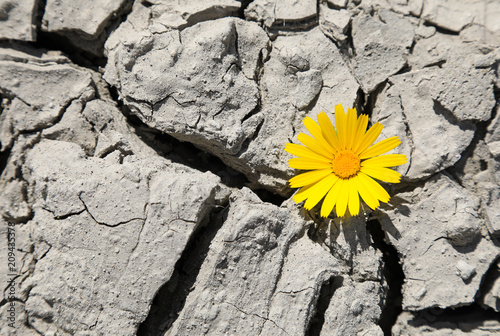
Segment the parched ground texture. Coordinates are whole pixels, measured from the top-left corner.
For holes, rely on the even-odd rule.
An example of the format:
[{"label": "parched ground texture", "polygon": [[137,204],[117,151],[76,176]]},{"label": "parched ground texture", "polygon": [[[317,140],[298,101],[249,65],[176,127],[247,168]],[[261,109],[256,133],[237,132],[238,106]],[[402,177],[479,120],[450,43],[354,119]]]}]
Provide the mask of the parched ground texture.
[{"label": "parched ground texture", "polygon": [[[0,0],[0,335],[154,335],[306,335],[310,336],[353,335],[500,335],[500,2],[496,0],[91,0]],[[287,180],[296,173],[286,165],[291,156],[282,149],[305,129],[301,120],[325,110],[332,118],[335,103],[369,115],[372,124],[378,121],[385,125],[381,138],[397,135],[403,141],[397,152],[407,155],[409,163],[397,169],[404,177],[400,185],[384,185],[393,198],[374,213],[365,208],[358,217],[320,219],[315,210],[307,212],[293,202]]]}]

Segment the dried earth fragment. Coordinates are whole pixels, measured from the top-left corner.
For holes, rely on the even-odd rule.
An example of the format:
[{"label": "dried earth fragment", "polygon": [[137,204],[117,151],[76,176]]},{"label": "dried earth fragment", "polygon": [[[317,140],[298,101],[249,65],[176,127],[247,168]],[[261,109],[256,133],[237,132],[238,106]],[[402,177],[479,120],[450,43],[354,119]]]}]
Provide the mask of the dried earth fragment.
[{"label": "dried earth fragment", "polygon": [[390,76],[395,74],[405,66],[407,62],[405,57],[409,53],[409,49],[413,42],[415,36],[413,24],[406,18],[386,10],[382,10],[378,12],[378,16],[374,16],[361,12],[352,19],[352,36],[355,55],[353,59],[353,70],[363,89],[367,93],[374,91],[376,87]]},{"label": "dried earth fragment", "polygon": [[122,163],[114,161],[110,155],[103,159],[87,157],[81,148],[75,144],[60,141],[44,140],[30,151],[23,169],[25,179],[29,182],[30,196],[34,210],[34,218],[17,229],[22,251],[34,251],[29,266],[22,273],[23,279],[18,288],[19,300],[24,301],[28,319],[33,327],[44,335],[53,332],[64,334],[82,333],[131,335],[145,318],[154,296],[159,287],[171,277],[175,265],[193,232],[201,225],[206,225],[206,218],[214,204],[219,178],[209,173],[201,173],[159,159],[145,160],[129,154]]},{"label": "dried earth fragment", "polygon": [[410,16],[420,17],[422,11],[423,5],[424,0],[368,0],[364,0],[359,3],[358,8],[362,9],[367,12],[375,12],[379,10],[391,10],[394,12],[402,14],[406,16]]},{"label": "dried earth fragment", "polygon": [[[499,173],[500,169],[500,164],[492,153],[489,145],[482,140],[479,140],[455,167],[452,171],[460,180],[463,185],[481,198],[483,202],[484,215],[486,219],[486,223],[491,235],[497,239],[500,235],[500,177]],[[490,132],[496,122],[496,118],[490,125]],[[487,134],[486,139],[491,139]]]},{"label": "dried earth fragment", "polygon": [[102,55],[103,45],[109,34],[110,26],[113,25],[117,17],[129,10],[132,2],[128,0],[111,0],[101,1],[97,0],[85,1],[61,0],[47,0],[41,26],[42,31],[55,34],[67,38],[68,43],[71,43],[82,49],[95,55]]},{"label": "dried earth fragment", "polygon": [[26,41],[35,41],[36,38],[35,16],[39,0],[2,0],[0,3],[0,40],[7,39]]},{"label": "dried earth fragment", "polygon": [[353,335],[358,334],[365,335],[382,336],[383,332],[377,323],[380,318],[383,293],[382,285],[377,281],[355,282],[347,278],[342,284],[342,287],[336,290],[330,302],[330,305],[325,313],[325,321],[320,335],[324,336],[331,335]]},{"label": "dried earth fragment", "polygon": [[[410,164],[406,177],[410,179],[422,179],[451,166],[457,162],[474,137],[475,125],[472,121],[462,121],[457,118],[437,101],[433,100],[432,95],[437,82],[438,84],[445,70],[437,69],[426,69],[389,77],[389,85],[384,88],[380,102],[376,104],[375,109],[380,117],[387,116],[387,121],[376,119],[384,123],[386,127],[397,131],[396,135],[411,147]],[[394,111],[401,117],[397,118],[391,118],[386,111]],[[408,154],[408,146],[406,145],[401,148],[404,154]],[[476,112],[481,115],[482,110]],[[449,139],[455,139],[451,143]]]},{"label": "dried earth fragment", "polygon": [[[278,37],[269,60],[264,65],[260,83],[262,94],[260,108],[257,82],[258,58],[267,51],[268,38],[264,31],[254,23],[231,18],[199,23],[180,32],[174,31],[154,35],[144,29],[142,39],[129,40],[131,26],[125,25],[112,36],[107,47],[111,60],[106,69],[105,80],[117,86],[126,105],[149,126],[172,135],[183,141],[188,141],[220,158],[233,168],[246,174],[251,182],[258,183],[279,193],[289,193],[285,182],[287,166],[282,158],[286,153],[282,152],[283,139],[293,138],[293,124],[298,124],[293,116],[298,109],[312,108],[313,112],[320,112],[319,108],[340,102],[349,107],[355,103],[359,86],[355,81],[336,46],[316,28],[303,35]],[[161,66],[151,66],[158,57],[168,60]],[[319,45],[321,49],[310,52]]]},{"label": "dried earth fragment", "polygon": [[[454,32],[458,32],[469,26],[474,24],[480,26],[483,31],[483,37],[486,36],[485,32],[491,33],[498,41],[498,33],[500,33],[500,27],[498,23],[498,16],[500,13],[500,4],[494,0],[483,1],[479,0],[462,1],[456,0],[424,0],[424,4],[422,14],[423,19],[437,26]],[[488,35],[488,40],[491,38]]]},{"label": "dried earth fragment", "polygon": [[471,304],[474,300],[483,276],[500,253],[500,249],[494,244],[488,233],[485,221],[479,214],[480,199],[443,174],[437,174],[428,180],[422,187],[418,187],[411,192],[401,193],[395,199],[395,209],[385,211],[387,215],[382,218],[381,223],[387,238],[396,248],[401,257],[405,279],[403,287],[403,309],[412,311],[435,307],[446,308]]},{"label": "dried earth fragment", "polygon": [[151,13],[151,17],[155,19],[154,25],[159,28],[163,25],[163,29],[168,28],[173,28],[182,29],[203,21],[213,20],[228,16],[236,16],[237,13],[241,6],[241,2],[233,0],[207,0],[203,1],[193,0],[174,1],[164,0],[155,0],[151,1],[141,1],[147,3]]},{"label": "dried earth fragment", "polygon": [[344,42],[348,38],[347,31],[351,22],[351,13],[344,9],[337,10],[328,8],[326,5],[320,4],[319,11],[319,23],[322,30],[326,35],[335,41],[340,42]]},{"label": "dried earth fragment", "polygon": [[[206,259],[201,268],[192,292],[188,295],[185,306],[171,328],[164,335],[191,334],[210,334],[217,335],[243,333],[247,335],[276,335],[305,334],[315,312],[312,307],[318,299],[322,286],[332,285],[339,294],[339,298],[334,297],[326,314],[329,328],[337,328],[348,333],[353,330],[381,330],[373,323],[379,318],[380,310],[381,287],[378,281],[353,282],[346,275],[350,268],[347,261],[334,257],[322,246],[313,242],[304,234],[306,222],[298,214],[296,207],[285,206],[280,208],[260,201],[248,188],[232,195],[228,217],[214,239]],[[350,307],[348,315],[364,315],[363,319],[355,323],[337,324],[336,314],[346,315],[337,309],[340,297],[346,298],[345,304]],[[303,267],[308,277],[296,277]],[[353,228],[347,235],[355,235],[360,233]],[[354,259],[362,258],[362,250]],[[322,334],[330,334],[328,327]],[[374,256],[363,255],[367,260]],[[365,250],[370,250],[369,245],[365,245]]]},{"label": "dried earth fragment", "polygon": [[[212,242],[212,246],[201,268],[192,292],[188,296],[183,310],[166,335],[189,334],[210,334],[214,335],[233,334],[258,335],[268,321],[283,330],[284,326],[279,325],[276,321],[270,320],[269,313],[271,300],[276,293],[277,285],[287,253],[301,231],[304,232],[304,221],[296,212],[286,208],[281,209],[269,203],[264,203],[248,189],[244,189],[232,196],[227,218]],[[321,273],[310,278],[311,283],[299,289],[307,287],[317,287],[316,281],[321,281]],[[307,314],[307,310],[303,310],[301,314]]]},{"label": "dried earth fragment", "polygon": [[[105,79],[109,82],[118,86],[121,96],[134,113],[150,126],[178,137],[182,140],[189,140],[213,152],[227,151],[230,155],[237,153],[246,139],[255,131],[255,118],[245,119],[257,105],[258,95],[257,85],[253,80],[246,77],[243,68],[252,76],[256,65],[252,60],[257,59],[261,49],[265,47],[246,26],[255,24],[231,18],[214,21],[203,22],[180,32],[174,30],[156,35],[144,30],[141,38],[122,36],[114,39],[115,45],[108,46],[110,61],[106,69]],[[239,36],[237,29],[242,36],[247,33],[246,39],[255,38],[256,44],[247,50],[238,50],[237,40]],[[163,59],[166,61],[158,65],[157,58]],[[121,34],[120,29],[114,34]]]},{"label": "dried earth fragment", "polygon": [[[345,268],[322,247],[318,244],[312,241],[306,235],[298,240],[291,243],[284,262],[279,280],[274,294],[269,303],[268,319],[264,324],[261,334],[268,335],[306,334],[314,313],[314,307],[317,303],[323,286],[340,279],[339,274],[346,272]],[[302,272],[309,275],[303,278],[296,275]]]},{"label": "dried earth fragment", "polygon": [[374,248],[372,239],[366,228],[366,217],[359,216],[341,219],[327,220],[319,227],[318,240],[328,246],[332,255],[348,269],[349,276],[343,275],[334,279],[331,289],[331,297],[324,312],[324,320],[319,335],[338,335],[365,334],[381,336],[383,333],[378,323],[381,316],[385,291],[383,284],[382,269],[383,265],[381,252]]},{"label": "dried earth fragment", "polygon": [[[9,102],[0,116],[1,125],[0,134],[0,139],[2,150],[11,147],[18,134],[22,132],[30,132],[49,127],[58,122],[68,105],[82,103],[92,98],[94,94],[91,77],[89,73],[68,64],[49,64],[25,63],[22,59],[18,61],[6,60],[0,61],[0,87]],[[38,88],[44,87],[43,91]]]},{"label": "dried earth fragment", "polygon": [[278,28],[278,29],[287,27],[294,28],[298,27],[305,28],[312,26],[316,23],[317,7],[316,1],[312,0],[256,0],[251,2],[245,10],[245,19],[263,23],[264,26],[268,27]]}]

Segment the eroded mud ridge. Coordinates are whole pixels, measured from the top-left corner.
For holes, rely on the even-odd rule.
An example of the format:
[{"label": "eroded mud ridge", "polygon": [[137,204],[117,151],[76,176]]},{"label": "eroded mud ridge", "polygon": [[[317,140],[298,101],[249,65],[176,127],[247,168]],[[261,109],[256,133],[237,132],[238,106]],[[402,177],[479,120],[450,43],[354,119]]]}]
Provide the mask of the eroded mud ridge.
[{"label": "eroded mud ridge", "polygon": [[[500,2],[493,0],[253,0],[108,0],[0,0],[0,234],[0,335],[296,335],[500,335],[500,77]],[[359,217],[322,219],[293,202],[287,180],[296,173],[288,167],[284,145],[306,130],[301,121],[324,110],[332,116],[337,103],[369,115],[371,124],[378,121],[385,125],[381,138],[397,135],[403,141],[397,152],[407,155],[409,163],[397,168],[405,177],[399,185],[383,185],[393,195],[390,203],[371,213],[366,206]]]}]

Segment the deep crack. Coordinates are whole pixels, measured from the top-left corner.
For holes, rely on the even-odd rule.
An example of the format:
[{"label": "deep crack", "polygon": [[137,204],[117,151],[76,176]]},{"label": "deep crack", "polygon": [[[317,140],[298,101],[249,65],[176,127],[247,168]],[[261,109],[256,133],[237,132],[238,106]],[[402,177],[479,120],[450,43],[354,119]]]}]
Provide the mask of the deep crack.
[{"label": "deep crack", "polygon": [[[488,128],[495,118],[497,112],[497,108],[494,108],[490,119],[475,124],[476,129],[474,133],[474,136],[467,148],[461,153],[461,157],[454,165],[450,167],[445,170],[447,172],[463,187],[468,188],[462,181],[465,174],[465,168],[467,165],[468,161],[473,159],[476,149],[479,143],[485,139],[488,132]],[[482,169],[480,165],[480,171]],[[473,192],[475,190],[470,190]]]},{"label": "deep crack", "polygon": [[445,328],[465,333],[471,333],[471,335],[493,335],[498,331],[496,326],[488,326],[487,321],[498,321],[500,314],[490,309],[483,309],[476,303],[468,306],[456,308],[431,308],[412,313],[412,317],[408,321],[408,325],[416,329],[422,326],[429,328],[429,326],[436,329]]},{"label": "deep crack", "polygon": [[227,216],[227,204],[214,207],[205,219],[209,222],[204,226],[200,226],[192,235],[176,265],[170,280],[165,283],[157,292],[153,301],[147,318],[138,328],[137,336],[161,336],[171,327],[178,317],[184,306],[188,295],[191,291],[204,261],[209,250],[210,244],[225,220]]},{"label": "deep crack", "polygon": [[209,171],[221,178],[222,183],[228,186],[240,189],[249,183],[248,179],[241,173],[224,164],[221,159],[209,153],[198,148],[191,143],[181,141],[167,134],[155,130],[147,126],[137,117],[124,111],[127,120],[134,132],[144,143],[157,152],[157,154],[174,162],[179,163],[199,171],[204,172]]},{"label": "deep crack", "polygon": [[374,247],[382,252],[382,259],[384,264],[383,273],[385,279],[387,283],[385,303],[380,318],[379,325],[386,336],[392,335],[391,330],[395,323],[399,315],[402,311],[402,287],[405,278],[402,267],[400,263],[399,256],[394,246],[390,245],[385,239],[385,234],[378,220],[371,220],[367,222],[367,229],[371,236],[372,236]]},{"label": "deep crack", "polygon": [[0,152],[0,175],[2,175],[7,165],[7,163],[11,153],[11,148],[5,148],[1,151]]},{"label": "deep crack", "polygon": [[[495,283],[500,277],[500,255],[496,260],[491,263],[489,268],[486,273],[482,277],[480,286],[475,298],[476,302],[486,308],[486,305],[484,301],[486,294],[492,290]],[[494,308],[498,311],[500,311],[500,299],[497,297],[495,300],[495,306]]]},{"label": "deep crack", "polygon": [[[84,67],[99,71],[99,67],[103,67],[107,64],[107,59],[103,54],[104,43],[111,34],[121,23],[125,21],[132,10],[133,1],[124,1],[121,6],[113,14],[113,18],[109,20],[98,36],[91,37],[77,31],[65,31],[68,36],[55,33],[47,32],[42,31],[41,27],[46,5],[46,0],[41,0],[38,4],[38,9],[35,16],[35,22],[37,29],[37,35],[36,42],[32,43],[35,48],[61,51],[75,64]],[[91,41],[98,47],[95,53],[82,49],[74,43],[74,40],[84,40],[86,39]]]},{"label": "deep crack", "polygon": [[343,281],[343,277],[334,275],[325,281],[321,286],[317,300],[313,305],[314,305],[315,312],[310,321],[306,331],[305,335],[310,336],[320,336],[322,328],[325,321],[325,314],[330,304],[330,302],[335,292],[338,288],[342,287]]}]

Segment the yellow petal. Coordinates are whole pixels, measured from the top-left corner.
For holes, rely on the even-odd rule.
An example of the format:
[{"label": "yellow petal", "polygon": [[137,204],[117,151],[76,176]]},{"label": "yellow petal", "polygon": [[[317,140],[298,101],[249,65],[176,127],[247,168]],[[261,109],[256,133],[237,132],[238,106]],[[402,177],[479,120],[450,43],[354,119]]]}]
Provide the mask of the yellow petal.
[{"label": "yellow petal", "polygon": [[313,159],[314,160],[324,162],[330,162],[330,160],[329,160],[323,156],[312,151],[306,147],[297,144],[287,143],[284,150],[293,155],[305,158]]},{"label": "yellow petal", "polygon": [[353,184],[350,178],[347,182],[349,193],[348,201],[348,205],[349,211],[352,216],[355,216],[359,214],[359,210],[360,206],[359,197],[358,191],[354,182]]},{"label": "yellow petal", "polygon": [[369,115],[363,114],[359,116],[359,117],[356,124],[356,132],[354,138],[353,147],[353,151],[357,151],[356,150],[360,145],[364,135],[365,134],[369,119]]},{"label": "yellow petal", "polygon": [[352,150],[353,146],[357,127],[357,113],[355,108],[348,108],[347,115],[346,114],[347,126],[347,140],[346,149]]},{"label": "yellow petal", "polygon": [[364,166],[366,167],[361,167],[360,171],[372,177],[382,181],[393,183],[399,183],[401,178],[401,174],[393,170],[388,168],[381,167],[367,166],[369,167]]},{"label": "yellow petal", "polygon": [[319,141],[312,137],[304,133],[299,133],[297,137],[298,140],[311,150],[329,159],[333,159],[333,152],[323,147],[321,143]]},{"label": "yellow petal", "polygon": [[336,132],[331,122],[331,121],[325,112],[321,113],[317,115],[319,125],[320,125],[322,132],[324,137],[334,149],[335,151],[339,151],[340,149],[340,144],[337,133]]},{"label": "yellow petal", "polygon": [[320,215],[323,217],[328,217],[332,211],[335,205],[336,204],[340,194],[340,189],[344,183],[340,182],[344,180],[339,179],[333,186],[328,193],[325,198],[322,205]]},{"label": "yellow petal", "polygon": [[345,214],[348,202],[348,195],[349,197],[346,180],[341,180],[338,182],[342,184],[339,188],[339,194],[338,199],[336,203],[336,208],[337,216],[342,218]]},{"label": "yellow petal", "polygon": [[388,155],[383,155],[371,158],[366,160],[361,163],[361,166],[372,167],[393,167],[401,165],[407,163],[407,159],[405,155],[401,154],[386,154]]},{"label": "yellow petal", "polygon": [[335,117],[337,133],[338,134],[341,150],[345,150],[347,143],[347,119],[343,108],[342,105],[338,104],[335,107]]},{"label": "yellow petal", "polygon": [[297,203],[299,203],[305,200],[310,196],[310,192],[313,186],[317,185],[313,183],[313,184],[308,185],[301,188],[292,196],[293,200]]},{"label": "yellow petal", "polygon": [[372,195],[379,200],[386,203],[390,200],[390,197],[386,190],[378,183],[370,177],[362,172],[358,172],[358,176],[360,179],[360,183],[364,184],[371,195]]},{"label": "yellow petal", "polygon": [[397,147],[401,142],[397,136],[393,136],[393,137],[388,138],[381,141],[372,146],[360,153],[360,159],[365,159],[380,155],[385,153]]},{"label": "yellow petal", "polygon": [[327,162],[314,160],[308,158],[293,158],[288,161],[290,167],[295,169],[306,170],[323,169],[330,168],[332,164]]},{"label": "yellow petal", "polygon": [[312,187],[307,200],[304,205],[304,208],[308,210],[312,209],[327,193],[339,178],[336,175],[332,174],[322,180],[318,182]]},{"label": "yellow petal", "polygon": [[380,204],[377,198],[372,195],[365,184],[361,183],[361,180],[359,176],[357,176],[353,178],[352,177],[351,181],[355,186],[360,196],[363,200],[371,209],[375,210]]},{"label": "yellow petal", "polygon": [[368,148],[377,139],[381,132],[384,126],[379,123],[375,123],[363,136],[359,146],[358,147],[353,149],[356,154],[360,154],[360,153]]},{"label": "yellow petal", "polygon": [[328,152],[334,154],[336,151],[325,139],[322,132],[321,128],[312,118],[308,117],[306,117],[303,121],[304,124],[313,137],[317,140],[320,146]]},{"label": "yellow petal", "polygon": [[328,175],[333,173],[332,172],[331,168],[326,168],[328,169],[315,170],[301,174],[298,175],[290,179],[289,182],[292,188],[296,188],[305,186],[316,182],[322,179]]}]

